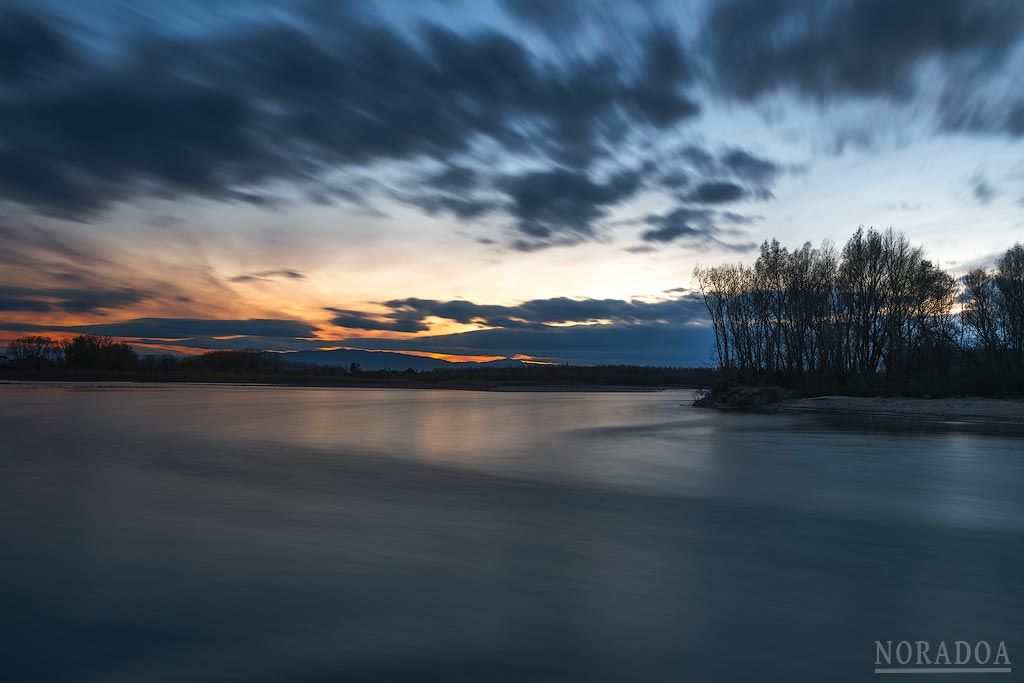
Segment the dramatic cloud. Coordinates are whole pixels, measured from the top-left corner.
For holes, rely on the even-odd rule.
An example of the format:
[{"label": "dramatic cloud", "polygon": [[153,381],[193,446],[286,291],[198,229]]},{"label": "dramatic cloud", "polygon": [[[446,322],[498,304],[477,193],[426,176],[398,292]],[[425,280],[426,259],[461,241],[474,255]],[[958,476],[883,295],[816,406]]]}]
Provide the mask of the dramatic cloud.
[{"label": "dramatic cloud", "polygon": [[[772,189],[783,175],[800,171],[800,167],[788,166],[756,155],[746,150],[736,147],[727,148],[716,153],[702,147],[687,145],[671,156],[669,162],[673,169],[661,176],[660,181],[664,188],[674,191],[682,201],[710,204],[734,202],[750,198],[765,200],[773,198]],[[682,164],[687,167],[686,171],[679,169],[676,164]],[[694,178],[697,183],[690,189],[691,182]]]},{"label": "dramatic cloud", "polygon": [[234,320],[171,318],[137,318],[121,322],[64,326],[54,326],[8,322],[0,323],[0,329],[23,331],[62,331],[106,335],[120,337],[146,337],[166,339],[181,339],[202,336],[256,336],[272,338],[293,338],[312,337],[319,329],[315,326],[301,321],[280,319],[254,319]]},{"label": "dramatic cloud", "polygon": [[357,329],[414,332],[428,329],[425,321],[430,317],[466,324],[475,324],[488,327],[545,329],[552,326],[574,324],[681,324],[703,319],[704,314],[701,302],[694,295],[681,298],[651,302],[639,300],[554,298],[530,300],[515,306],[480,304],[463,300],[444,301],[413,298],[394,300],[381,303],[389,312],[374,317],[360,312],[329,309],[340,314],[331,321],[339,326]]},{"label": "dramatic cloud", "polygon": [[626,202],[644,190],[659,189],[673,193],[682,201],[701,204],[730,203],[752,198],[761,200],[773,198],[772,188],[781,176],[795,170],[780,163],[757,156],[744,149],[731,147],[717,153],[690,144],[664,159],[651,159],[633,168],[623,168],[601,177],[593,172],[561,167],[493,178],[484,171],[454,164],[428,176],[421,186],[435,190],[398,197],[431,213],[446,212],[462,220],[474,219],[486,214],[500,212],[511,217],[514,230],[522,235],[511,244],[516,250],[529,251],[557,245],[569,245],[595,238],[597,225],[613,208]]},{"label": "dramatic cloud", "polygon": [[450,192],[463,192],[475,189],[481,184],[481,176],[479,172],[472,168],[458,164],[450,164],[434,174],[429,175],[423,180],[423,184],[434,189]]},{"label": "dramatic cloud", "polygon": [[52,263],[102,263],[102,258],[94,250],[84,249],[79,245],[55,233],[30,224],[24,224],[16,226],[0,223],[0,242],[4,246],[0,251],[0,265],[40,268]]},{"label": "dramatic cloud", "polygon": [[[1024,134],[1024,101],[1011,83],[1022,67],[1020,47],[1024,34],[1024,4],[1010,0],[900,0],[842,0],[826,3],[813,0],[726,0],[711,5],[706,34],[711,66],[709,77],[722,92],[742,100],[753,100],[773,92],[794,92],[818,102],[879,98],[903,104],[913,102],[923,111],[933,110],[939,130],[1001,133],[1016,137]],[[848,132],[837,131],[839,149],[852,140],[864,145],[873,136],[869,128],[850,138]]]},{"label": "dramatic cloud", "polygon": [[593,222],[607,215],[608,208],[635,194],[640,187],[641,177],[637,171],[623,171],[602,182],[596,182],[588,174],[559,168],[549,171],[534,172],[505,178],[500,186],[511,198],[510,212],[516,219],[516,228],[530,238],[541,240],[568,235],[572,238],[585,238],[593,235]]},{"label": "dramatic cloud", "polygon": [[414,350],[463,355],[527,355],[579,363],[624,362],[675,365],[699,365],[708,362],[708,329],[703,304],[695,294],[682,289],[673,291],[675,298],[652,301],[637,300],[556,298],[529,300],[517,305],[491,305],[462,300],[402,299],[380,303],[387,312],[379,315],[333,308],[335,325],[361,330],[415,332],[428,330],[427,319],[441,319],[490,328],[461,334],[419,336],[402,339],[355,337],[339,339],[313,339],[317,327],[300,321],[277,319],[221,320],[209,319],[143,318],[114,323],[61,326],[0,322],[0,329],[21,332],[66,332],[100,334],[130,339],[131,343],[152,347],[170,346],[200,349],[247,349],[304,350],[338,346],[385,350]]},{"label": "dramatic cloud", "polygon": [[[5,331],[90,331],[155,342],[169,337],[194,348],[318,348],[326,329],[341,327],[350,335],[400,337],[406,350],[453,323],[487,329],[430,344],[543,354],[543,335],[555,335],[558,347],[628,339],[634,330],[702,327],[689,300],[551,298],[551,284],[572,282],[571,293],[658,290],[691,270],[696,252],[705,260],[733,258],[773,235],[788,243],[838,234],[859,222],[895,222],[915,239],[935,231],[936,260],[947,261],[951,250],[993,251],[991,226],[1019,224],[1019,149],[1024,131],[1024,6],[1010,0],[711,0],[680,6],[661,0],[499,0],[489,3],[289,2],[141,3],[130,12],[111,11],[106,2],[10,2],[0,15],[0,306]],[[526,253],[587,243],[580,255]],[[483,292],[494,300],[525,302],[514,305],[477,304]],[[911,196],[916,212],[891,215]],[[975,221],[982,228],[967,236],[956,230]],[[47,321],[96,323],[54,328]],[[981,134],[1018,138],[1004,141],[983,140]],[[612,283],[593,273],[597,261]]]},{"label": "dramatic cloud", "polygon": [[975,198],[983,204],[989,203],[998,193],[995,187],[989,181],[983,172],[977,171],[971,178],[969,182],[970,188]]},{"label": "dramatic cloud", "polygon": [[732,182],[711,181],[699,184],[690,194],[685,197],[688,201],[711,204],[734,202],[748,197],[748,190]]},{"label": "dramatic cloud", "polygon": [[548,0],[502,0],[501,4],[509,14],[524,23],[545,32],[553,33],[573,29],[586,21],[588,15],[585,7],[577,0],[561,0],[557,2],[552,2]]},{"label": "dramatic cloud", "polygon": [[329,320],[334,325],[351,329],[388,331],[413,333],[428,330],[429,326],[422,322],[419,316],[409,317],[393,314],[382,316],[374,316],[363,312],[351,310],[334,308],[329,308],[325,310],[337,314]]},{"label": "dramatic cloud", "polygon": [[304,279],[305,275],[298,271],[290,269],[275,269],[243,274],[229,278],[230,282],[240,283],[244,283],[256,281],[265,281],[275,279],[298,280]]},{"label": "dramatic cloud", "polygon": [[664,243],[673,241],[682,237],[694,237],[709,238],[717,231],[712,222],[713,211],[705,209],[680,208],[663,215],[649,215],[644,221],[653,227],[642,234],[643,241]]},{"label": "dramatic cloud", "polygon": [[32,78],[37,78],[64,66],[70,65],[73,60],[72,50],[62,37],[43,21],[24,10],[9,9],[0,11],[0,80],[15,85]]},{"label": "dramatic cloud", "polygon": [[14,286],[0,285],[0,312],[44,312],[59,311],[69,313],[94,313],[106,309],[125,308],[151,297],[151,293],[127,288],[100,290],[65,288],[44,288],[38,289]]},{"label": "dramatic cloud", "polygon": [[396,196],[405,202],[419,207],[429,215],[448,214],[460,220],[465,221],[471,220],[492,212],[502,207],[503,203],[499,200],[469,196],[458,196],[440,193]]},{"label": "dramatic cloud", "polygon": [[759,188],[768,188],[774,184],[779,175],[783,172],[783,168],[776,162],[757,157],[742,149],[730,149],[721,157],[721,164],[733,173],[736,178],[752,183]]},{"label": "dramatic cloud", "polygon": [[708,21],[709,48],[719,84],[738,97],[749,99],[781,87],[819,98],[852,95],[908,96],[915,89],[915,70],[931,59],[986,67],[1004,58],[1021,37],[1024,26],[1024,5],[1010,0],[980,0],[972,3],[959,0],[844,0],[824,4],[815,0],[731,0],[715,4]]},{"label": "dramatic cloud", "polygon": [[[698,107],[680,90],[691,78],[686,58],[675,36],[661,31],[647,37],[639,61],[624,60],[612,53],[559,62],[542,59],[514,39],[493,31],[459,34],[427,23],[416,35],[351,19],[327,25],[298,21],[241,25],[237,30],[165,36],[150,31],[101,54],[91,54],[83,41],[74,41],[38,16],[9,14],[0,20],[5,78],[31,81],[0,97],[0,197],[44,212],[83,218],[115,201],[146,195],[195,195],[233,201],[266,202],[269,187],[279,181],[305,183],[318,192],[326,174],[341,168],[426,159],[449,163],[488,147],[582,169],[607,156],[616,145],[645,130],[656,130],[693,117]],[[452,202],[437,205],[469,218],[483,210]],[[436,179],[450,192],[458,188],[456,176]]]},{"label": "dramatic cloud", "polygon": [[[700,109],[687,93],[700,73],[670,25],[652,30],[634,22],[619,39],[631,45],[597,43],[570,58],[543,51],[494,28],[457,32],[424,20],[412,30],[367,18],[372,14],[341,9],[325,22],[299,9],[199,32],[125,31],[102,51],[70,26],[85,26],[22,11],[0,17],[0,56],[8,55],[6,79],[20,83],[0,99],[0,198],[42,213],[87,220],[115,202],[157,197],[195,196],[272,207],[291,184],[317,204],[340,200],[379,215],[371,203],[373,194],[411,204],[428,213],[470,222],[491,216],[513,231],[512,247],[523,252],[595,239],[599,223],[613,208],[652,188],[697,203],[725,203],[752,197],[765,199],[786,167],[734,147],[717,154],[691,145],[674,160],[639,162],[641,145],[695,118]],[[585,4],[510,3],[505,9],[518,20],[544,29],[594,15]],[[624,12],[635,18],[652,17],[652,4]],[[250,282],[277,276],[242,273],[233,281]],[[618,11],[610,3],[597,12],[610,18]]]},{"label": "dramatic cloud", "polygon": [[176,338],[171,341],[160,338],[134,337],[129,339],[130,344],[145,347],[182,348],[200,351],[225,350],[246,350],[257,349],[269,351],[289,351],[318,350],[335,344],[327,344],[319,340],[298,338],[265,336],[241,336],[233,337],[195,336],[186,338]]},{"label": "dramatic cloud", "polygon": [[1017,91],[1013,91],[1010,97],[1000,94],[987,98],[974,91],[970,84],[960,83],[948,88],[942,100],[939,114],[941,127],[945,130],[978,133],[999,133],[1018,138],[1024,135],[1024,99],[1013,99]]},{"label": "dramatic cloud", "polygon": [[676,242],[680,242],[687,246],[705,248],[713,245],[731,251],[749,251],[757,247],[754,243],[748,242],[737,243],[726,241],[726,238],[739,236],[741,231],[733,227],[722,227],[722,224],[740,225],[752,222],[754,218],[731,212],[720,212],[705,208],[680,207],[664,214],[648,214],[642,222],[651,227],[642,233],[641,237],[645,242],[662,244]]},{"label": "dramatic cloud", "polygon": [[0,311],[7,312],[44,312],[53,310],[53,305],[47,302],[36,299],[22,298],[15,297],[0,291]]}]

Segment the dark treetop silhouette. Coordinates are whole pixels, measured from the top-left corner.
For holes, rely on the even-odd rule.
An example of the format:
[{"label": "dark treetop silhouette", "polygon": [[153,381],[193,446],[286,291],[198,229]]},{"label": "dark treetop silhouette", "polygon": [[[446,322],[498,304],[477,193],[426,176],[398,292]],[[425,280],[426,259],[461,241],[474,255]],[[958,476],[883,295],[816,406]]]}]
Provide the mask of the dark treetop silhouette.
[{"label": "dark treetop silhouette", "polygon": [[808,243],[792,251],[775,241],[762,243],[756,263],[698,267],[694,271],[714,330],[715,357],[725,380],[744,382],[776,382],[793,386],[804,393],[840,390],[848,392],[1014,394],[1024,390],[1024,247],[1016,245],[998,260],[994,270],[973,270],[959,282],[927,259],[922,248],[913,246],[900,232],[858,229],[840,250],[828,242],[815,249]]}]

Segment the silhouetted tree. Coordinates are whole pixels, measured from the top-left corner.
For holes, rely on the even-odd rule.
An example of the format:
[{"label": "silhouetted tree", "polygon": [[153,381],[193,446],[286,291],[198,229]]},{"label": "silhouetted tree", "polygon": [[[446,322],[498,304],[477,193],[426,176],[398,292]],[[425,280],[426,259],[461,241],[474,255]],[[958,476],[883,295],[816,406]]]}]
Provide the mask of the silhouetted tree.
[{"label": "silhouetted tree", "polygon": [[1024,368],[1024,246],[1017,244],[1006,252],[996,263],[996,267],[992,271],[981,268],[973,270],[962,278],[963,290],[960,296],[962,307],[961,317],[967,337],[967,344],[988,359],[1002,360],[1009,359],[1017,369]]},{"label": "silhouetted tree", "polygon": [[828,242],[817,250],[808,243],[792,252],[775,241],[763,243],[754,265],[728,264],[710,268],[696,267],[695,276],[712,324],[719,367],[742,377],[780,374],[794,377],[812,372],[842,375],[907,374],[927,363],[938,363],[956,349],[957,329],[950,316],[956,293],[955,280],[926,259],[921,248],[913,247],[903,235],[895,232],[858,229],[838,253]]},{"label": "silhouetted tree", "polygon": [[252,373],[273,373],[281,371],[285,364],[283,354],[266,352],[254,349],[248,350],[226,350],[209,352],[190,358],[186,363],[193,366],[221,372]]},{"label": "silhouetted tree", "polygon": [[68,368],[99,370],[125,370],[131,368],[137,360],[137,354],[129,344],[116,341],[109,337],[85,334],[76,336],[61,343],[66,364]]},{"label": "silhouetted tree", "polygon": [[27,368],[38,369],[52,365],[61,359],[61,348],[57,341],[45,336],[24,336],[12,340],[7,346],[7,354],[14,365]]},{"label": "silhouetted tree", "polygon": [[1002,296],[1004,334],[1010,351],[1018,367],[1024,367],[1024,246],[1017,244],[1006,252],[996,263],[995,283]]}]

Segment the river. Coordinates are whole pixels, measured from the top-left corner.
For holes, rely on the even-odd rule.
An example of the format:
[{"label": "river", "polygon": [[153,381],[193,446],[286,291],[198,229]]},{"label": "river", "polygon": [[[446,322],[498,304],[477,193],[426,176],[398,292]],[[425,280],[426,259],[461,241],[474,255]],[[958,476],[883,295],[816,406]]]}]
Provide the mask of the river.
[{"label": "river", "polygon": [[859,681],[875,679],[875,640],[1005,641],[1011,659],[1024,656],[1024,441],[1020,434],[963,428],[776,415],[724,414],[692,408],[688,391],[638,393],[524,392],[192,386],[77,388],[0,386],[0,583],[4,620],[4,681],[102,682],[573,681]]}]

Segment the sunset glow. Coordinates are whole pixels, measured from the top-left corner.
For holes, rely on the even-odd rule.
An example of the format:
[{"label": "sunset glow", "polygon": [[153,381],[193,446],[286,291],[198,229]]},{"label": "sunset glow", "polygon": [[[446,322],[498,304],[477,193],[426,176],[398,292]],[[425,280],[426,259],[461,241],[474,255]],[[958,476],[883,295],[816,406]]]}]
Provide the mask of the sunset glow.
[{"label": "sunset glow", "polygon": [[[693,295],[693,266],[752,259],[760,242],[773,237],[788,245],[845,240],[858,226],[897,227],[951,273],[989,262],[1024,232],[1020,131],[1002,116],[1014,103],[997,97],[969,117],[944,98],[972,53],[988,56],[987,72],[972,74],[977,94],[1021,73],[1022,50],[984,40],[961,48],[923,41],[895,57],[889,69],[854,76],[864,58],[837,50],[821,63],[780,66],[770,44],[750,43],[762,60],[731,59],[723,46],[744,28],[724,6],[701,2],[671,13],[652,5],[609,9],[616,20],[594,24],[568,11],[557,31],[506,3],[476,3],[462,11],[437,2],[387,12],[368,4],[315,21],[299,6],[226,15],[189,1],[187,13],[144,2],[128,19],[92,5],[46,1],[17,19],[63,50],[58,56],[23,56],[31,83],[3,104],[14,113],[8,155],[26,154],[40,171],[0,180],[5,215],[0,228],[0,341],[35,332],[60,338],[83,331],[111,335],[145,352],[183,354],[226,348],[389,350],[448,360],[523,359],[579,363],[624,362],[694,365],[707,363],[710,346],[705,313]],[[129,55],[141,48],[168,53],[160,70],[145,74]],[[588,68],[603,63],[604,85],[585,97]],[[392,73],[369,73],[378,51],[396,58]],[[445,74],[440,94],[422,90],[424,73]],[[794,7],[794,25],[814,21]],[[572,48],[555,35],[575,31]],[[256,68],[268,54],[281,64]]]}]

